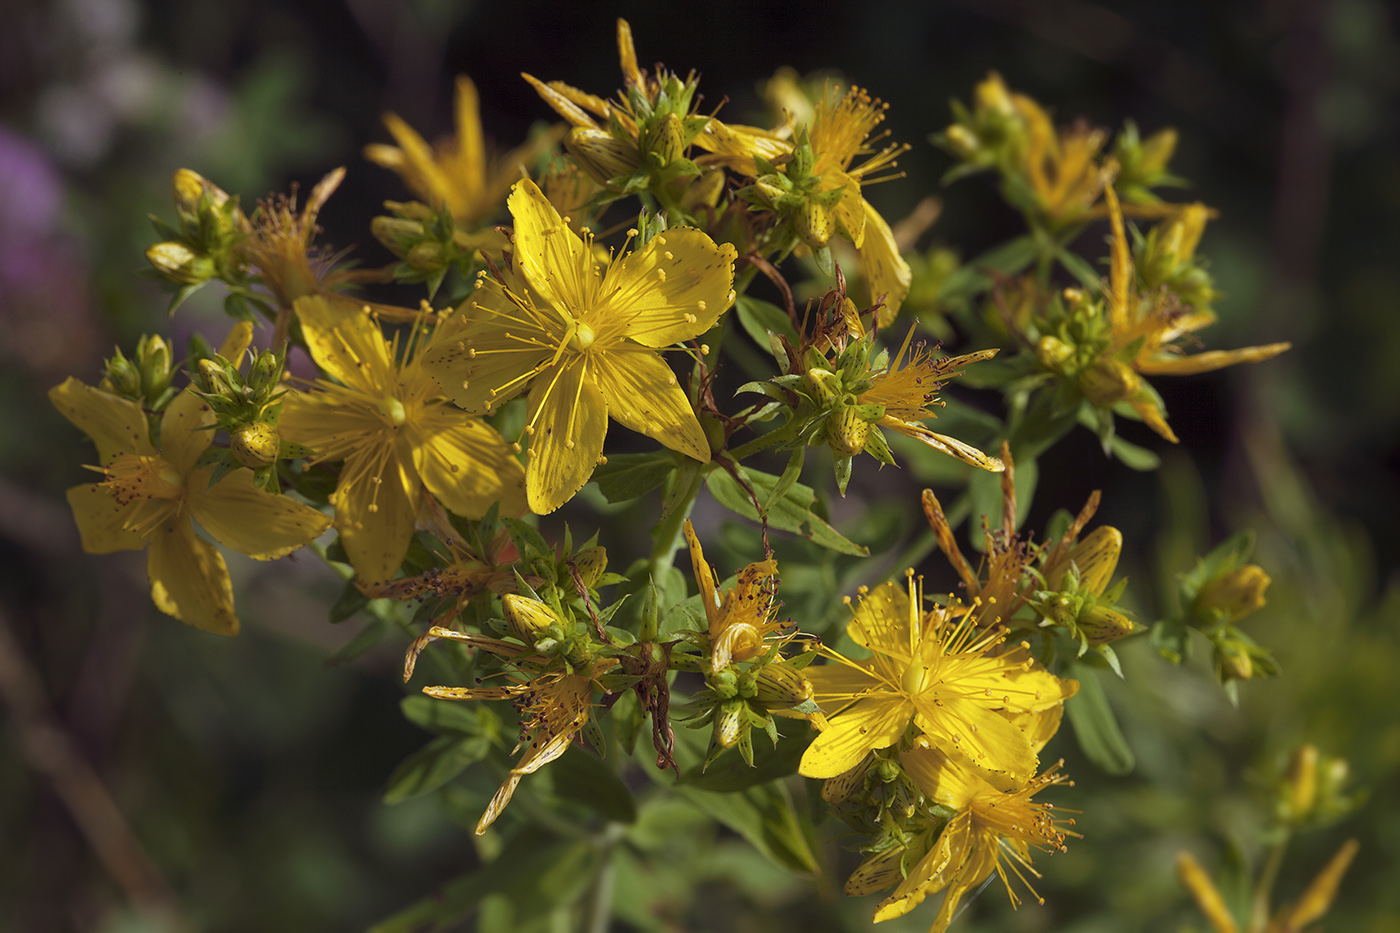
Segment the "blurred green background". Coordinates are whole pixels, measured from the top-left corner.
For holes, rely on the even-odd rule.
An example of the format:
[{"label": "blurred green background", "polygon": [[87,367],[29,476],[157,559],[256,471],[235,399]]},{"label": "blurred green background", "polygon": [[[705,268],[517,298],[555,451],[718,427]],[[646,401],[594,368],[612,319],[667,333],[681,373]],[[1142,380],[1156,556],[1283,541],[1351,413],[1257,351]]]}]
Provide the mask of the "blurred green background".
[{"label": "blurred green background", "polygon": [[[1264,814],[1253,795],[1301,740],[1347,759],[1372,798],[1358,816],[1295,843],[1276,891],[1292,898],[1346,837],[1363,845],[1326,928],[1400,932],[1400,575],[1400,484],[1400,22],[1384,0],[1099,5],[1078,0],[637,3],[267,0],[231,4],[202,0],[11,0],[0,35],[0,583],[5,714],[0,725],[0,929],[156,930],[93,853],[32,742],[57,726],[105,785],[154,866],[147,903],[172,904],[200,930],[365,929],[474,862],[471,837],[432,796],[390,808],[379,800],[389,771],[428,737],[399,715],[398,641],[344,665],[328,661],[358,627],[324,621],[340,582],[313,560],[231,561],[245,634],[223,642],[159,616],[145,594],[144,555],[84,556],[62,496],[92,457],[83,437],[48,406],[45,392],[70,374],[95,383],[104,357],[146,332],[222,334],[218,302],[194,300],[168,322],[164,295],[136,274],[153,239],[145,214],[170,215],[169,175],[186,165],[251,201],[345,163],[350,176],[322,215],[327,241],[388,262],[366,225],[382,200],[405,196],[394,176],[360,159],[363,144],[388,140],[378,117],[391,108],[430,138],[449,133],[452,76],[467,72],[480,87],[486,132],[507,149],[549,114],[519,72],[607,95],[619,85],[613,17],[630,19],[642,62],[701,72],[707,108],[726,96],[725,117],[760,121],[756,85],[780,66],[834,69],[888,102],[891,138],[914,145],[900,163],[908,177],[877,188],[870,198],[892,219],[936,185],[949,160],[925,141],[992,68],[1067,121],[1181,130],[1175,172],[1194,181],[1182,195],[1221,209],[1202,246],[1225,297],[1208,343],[1216,349],[1290,339],[1296,348],[1271,364],[1158,383],[1183,444],[1172,451],[1143,429],[1131,437],[1167,457],[1160,473],[1136,475],[1105,459],[1088,431],[1075,433],[1044,459],[1032,523],[1103,488],[1101,519],[1125,530],[1131,604],[1150,622],[1193,557],[1240,527],[1259,531],[1258,561],[1274,578],[1267,608],[1243,627],[1275,650],[1285,676],[1246,687],[1237,712],[1214,683],[1203,651],[1182,671],[1165,665],[1142,640],[1123,652],[1128,680],[1111,693],[1139,762],[1132,776],[1107,779],[1079,756],[1067,729],[1048,754],[1064,754],[1077,786],[1057,799],[1082,811],[1070,853],[1038,861],[1047,905],[1011,912],[993,887],[959,923],[964,931],[1168,931],[1200,926],[1175,880],[1171,860],[1185,847],[1209,866],[1258,857],[1253,835]],[[660,929],[864,929],[874,899],[826,901],[807,883],[764,868],[732,839],[716,838],[691,890],[635,892]],[[972,256],[1016,232],[1016,219],[982,180],[946,189],[944,215],[927,238]],[[885,929],[922,930],[927,909]]]}]

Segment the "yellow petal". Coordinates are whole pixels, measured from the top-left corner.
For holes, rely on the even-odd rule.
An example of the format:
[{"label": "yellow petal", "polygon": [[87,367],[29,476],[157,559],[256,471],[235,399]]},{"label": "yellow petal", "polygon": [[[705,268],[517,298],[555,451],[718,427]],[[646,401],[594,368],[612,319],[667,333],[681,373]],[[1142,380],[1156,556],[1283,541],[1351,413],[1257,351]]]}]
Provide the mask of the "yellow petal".
[{"label": "yellow petal", "polygon": [[422,415],[411,436],[414,466],[423,482],[438,500],[452,512],[470,519],[480,518],[494,502],[499,501],[501,515],[515,516],[523,512],[526,504],[524,471],[501,436],[487,424],[447,408],[439,408],[440,414]]},{"label": "yellow petal", "polygon": [[625,323],[625,335],[645,346],[657,348],[692,339],[708,331],[729,306],[733,297],[734,262],[738,253],[731,244],[717,244],[703,232],[686,226],[667,229],[611,268],[601,291],[606,301],[599,306],[596,328],[605,327],[612,316]]},{"label": "yellow petal", "polygon": [[570,309],[585,309],[591,307],[598,284],[596,266],[591,252],[567,224],[533,181],[524,179],[514,185],[508,203],[515,225],[515,255],[522,271],[529,282],[549,304]]},{"label": "yellow petal", "polygon": [[991,472],[1004,472],[1005,466],[999,458],[985,454],[980,450],[951,437],[933,432],[921,424],[896,419],[886,415],[877,423],[882,427],[889,428],[919,441],[939,451],[969,464]]},{"label": "yellow petal", "polygon": [[232,587],[224,559],[215,546],[197,536],[186,517],[181,514],[162,524],[151,534],[148,568],[152,599],[160,610],[192,626],[211,633],[230,636],[238,634],[239,624],[234,608]]},{"label": "yellow petal", "polygon": [[214,432],[208,429],[217,422],[211,407],[188,389],[179,394],[169,405],[162,417],[160,427],[161,457],[175,467],[182,476],[188,476],[200,456],[212,443]]},{"label": "yellow petal", "polygon": [[992,787],[974,771],[955,761],[935,748],[918,746],[900,753],[901,766],[923,792],[942,805],[958,810],[966,808],[979,793],[993,791]]},{"label": "yellow petal", "polygon": [[446,395],[467,411],[480,414],[495,408],[517,395],[528,383],[528,378],[537,368],[550,361],[553,352],[546,344],[552,339],[548,333],[520,320],[521,310],[503,294],[500,284],[488,278],[460,310],[440,326],[431,344],[420,357],[423,368],[437,381]]},{"label": "yellow petal", "polygon": [[915,721],[936,748],[946,755],[971,766],[981,778],[1000,790],[1008,792],[1023,786],[1034,775],[1038,761],[1027,735],[997,712],[989,709],[974,700],[943,696],[940,705],[916,702],[917,710]]},{"label": "yellow petal", "polygon": [[193,472],[188,479],[187,501],[192,517],[219,542],[234,550],[260,560],[276,559],[304,546],[325,532],[331,525],[330,516],[282,495],[276,495],[256,488],[250,470],[235,470],[211,488],[208,483],[212,470],[201,469]]},{"label": "yellow petal", "polygon": [[120,454],[127,453],[149,456],[156,453],[150,442],[148,424],[142,408],[134,402],[87,385],[71,376],[65,382],[49,391],[50,401],[61,414],[91,438],[96,444],[100,462],[105,465]]},{"label": "yellow petal", "polygon": [[530,509],[537,514],[548,514],[569,500],[589,479],[601,455],[607,426],[608,406],[587,370],[586,358],[567,361],[537,377],[529,398],[530,422],[533,426],[527,468],[527,495]]},{"label": "yellow petal", "polygon": [[[575,95],[562,93],[566,90],[575,90],[555,82],[547,84],[527,73],[522,73],[522,77],[533,87],[544,101],[573,126],[599,129],[597,122],[591,117],[572,99]],[[602,110],[606,109],[604,104]],[[602,101],[597,102],[602,105]]]},{"label": "yellow petal", "polygon": [[908,660],[910,637],[910,599],[904,588],[891,581],[880,585],[866,594],[857,606],[847,627],[847,633],[856,643],[869,650],[878,651],[890,657]]},{"label": "yellow petal", "polygon": [[469,77],[462,75],[456,79],[455,112],[460,177],[456,180],[466,193],[473,196],[479,195],[485,186],[486,161],[477,89]]},{"label": "yellow petal", "polygon": [[691,558],[699,595],[707,617],[707,629],[712,635],[718,631],[720,603],[716,588],[712,569],[704,557],[701,547],[690,520],[686,519],[683,527]]},{"label": "yellow petal", "polygon": [[399,170],[410,190],[440,207],[445,205],[451,186],[438,165],[429,146],[423,138],[398,116],[387,112],[382,119],[397,143],[404,166]]},{"label": "yellow petal", "polygon": [[[419,485],[417,479],[406,472],[395,455],[390,454],[377,475],[358,460],[367,455],[356,454],[345,461],[343,473],[361,476],[360,480],[347,489],[338,489],[336,493],[335,527],[358,578],[367,585],[381,583],[393,577],[405,557],[415,526],[419,504]],[[370,456],[381,453],[373,450]]]},{"label": "yellow petal", "polygon": [[129,531],[126,526],[140,509],[146,504],[146,500],[136,499],[123,504],[117,502],[108,488],[99,484],[70,487],[66,495],[79,530],[83,550],[88,553],[103,554],[126,550],[139,550],[147,544],[145,535]]},{"label": "yellow petal", "polygon": [[642,77],[639,67],[630,25],[625,19],[619,18],[617,22],[617,40],[621,65],[625,87],[642,88]]},{"label": "yellow petal", "polygon": [[228,335],[218,351],[218,355],[222,357],[235,367],[241,366],[244,354],[251,345],[253,336],[253,328],[250,321],[239,321],[233,325]]},{"label": "yellow petal", "polygon": [[815,778],[835,777],[853,768],[870,751],[888,747],[899,740],[910,720],[912,705],[902,696],[887,693],[863,698],[840,715],[830,720],[829,727],[820,733],[803,755],[799,769],[802,775]]},{"label": "yellow petal", "polygon": [[1179,881],[1193,897],[1198,907],[1218,933],[1237,933],[1238,927],[1226,906],[1223,898],[1209,876],[1194,858],[1186,852],[1182,852],[1177,855],[1176,866]]},{"label": "yellow petal", "polygon": [[389,391],[396,381],[394,362],[390,358],[388,345],[378,324],[358,305],[348,299],[335,296],[314,295],[297,299],[294,307],[312,356],[321,369],[344,384],[370,393],[379,394]]},{"label": "yellow petal", "polygon": [[1189,375],[1212,371],[1241,363],[1261,362],[1272,358],[1291,348],[1291,343],[1282,342],[1228,351],[1210,351],[1189,355],[1136,361],[1133,366],[1141,373],[1148,375]]},{"label": "yellow petal", "polygon": [[1289,910],[1283,926],[1284,930],[1300,930],[1324,916],[1333,902],[1343,878],[1359,849],[1358,841],[1352,838],[1344,844],[1327,864],[1313,879],[1298,902]]},{"label": "yellow petal", "polygon": [[880,922],[902,916],[920,904],[929,895],[946,887],[952,879],[956,878],[975,846],[969,814],[963,813],[956,816],[949,822],[932,847],[901,882],[894,892],[877,906],[873,916],[874,922]]},{"label": "yellow petal", "polygon": [[629,344],[620,345],[591,357],[598,389],[607,404],[608,412],[613,418],[632,430],[649,436],[666,446],[703,463],[710,461],[710,447],[689,399],[679,386],[673,372],[656,351]]},{"label": "yellow petal", "polygon": [[858,257],[866,277],[872,301],[883,301],[878,318],[878,326],[885,327],[892,323],[910,292],[912,281],[912,270],[900,254],[891,229],[880,214],[868,202],[862,201],[865,219],[864,243],[858,248]]},{"label": "yellow petal", "polygon": [[879,687],[883,683],[864,666],[867,662],[857,662],[853,664],[831,663],[811,666],[802,671],[813,688],[813,698],[829,716],[836,714],[868,691]]},{"label": "yellow petal", "polygon": [[844,191],[841,200],[833,207],[833,213],[845,236],[859,249],[864,242],[867,213],[864,209],[865,203],[861,194],[859,180],[842,170],[832,168],[822,174],[822,191],[830,191],[841,187]]},{"label": "yellow petal", "polygon": [[1167,423],[1163,413],[1155,402],[1144,400],[1130,400],[1129,405],[1152,430],[1171,443],[1179,443],[1178,439]]}]

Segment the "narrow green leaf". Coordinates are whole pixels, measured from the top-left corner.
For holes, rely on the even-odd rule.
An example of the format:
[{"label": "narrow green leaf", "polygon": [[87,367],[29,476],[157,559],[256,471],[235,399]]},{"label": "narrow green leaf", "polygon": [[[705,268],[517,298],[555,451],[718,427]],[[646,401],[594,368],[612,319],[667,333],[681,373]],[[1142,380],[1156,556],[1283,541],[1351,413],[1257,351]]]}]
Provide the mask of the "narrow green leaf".
[{"label": "narrow green leaf", "polygon": [[1135,759],[1118,725],[1098,678],[1098,673],[1081,662],[1069,665],[1068,675],[1079,681],[1080,686],[1077,694],[1066,702],[1066,711],[1081,749],[1092,762],[1107,774],[1115,776],[1126,775],[1134,769]]},{"label": "narrow green leaf", "polygon": [[538,792],[551,792],[554,796],[581,804],[616,822],[630,824],[637,819],[636,803],[630,790],[604,761],[576,746],[571,746],[561,757],[540,770],[533,778],[532,790]]},{"label": "narrow green leaf", "polygon": [[737,299],[734,308],[743,329],[760,347],[769,348],[769,332],[786,336],[795,346],[798,341],[798,336],[789,316],[784,310],[768,302],[745,295]]},{"label": "narrow green leaf", "polygon": [[411,722],[428,731],[438,733],[456,733],[457,737],[481,735],[483,731],[481,722],[475,705],[456,701],[440,699],[420,694],[404,697],[400,704],[404,716]]},{"label": "narrow green leaf", "polygon": [[459,775],[466,767],[484,758],[490,749],[489,739],[478,736],[464,738],[459,736],[451,735],[437,737],[403,761],[388,779],[384,802],[393,804],[431,792]]},{"label": "narrow green leaf", "polygon": [[782,739],[776,748],[769,746],[756,750],[754,767],[750,767],[736,755],[723,756],[702,773],[699,766],[687,769],[680,777],[680,782],[698,789],[721,793],[740,791],[752,786],[769,783],[796,773],[801,757],[815,734],[804,726],[801,734]]},{"label": "narrow green leaf", "polygon": [[1109,449],[1113,456],[1130,469],[1142,472],[1155,471],[1161,464],[1161,458],[1154,452],[1125,440],[1120,435],[1114,435],[1109,442]]},{"label": "narrow green leaf", "polygon": [[[814,489],[797,482],[766,512],[769,527],[795,533],[831,550],[856,556],[868,556],[868,548],[851,542],[810,510],[816,499]],[[749,494],[729,472],[719,469],[712,471],[706,481],[709,491],[722,506],[753,521],[760,521],[758,510]],[[744,470],[745,474],[759,500],[767,500],[780,478],[754,470]]]},{"label": "narrow green leaf", "polygon": [[753,786],[739,792],[715,793],[682,784],[676,787],[676,793],[704,813],[741,835],[760,852],[781,866],[800,872],[816,874],[818,866],[785,786],[778,782]]}]

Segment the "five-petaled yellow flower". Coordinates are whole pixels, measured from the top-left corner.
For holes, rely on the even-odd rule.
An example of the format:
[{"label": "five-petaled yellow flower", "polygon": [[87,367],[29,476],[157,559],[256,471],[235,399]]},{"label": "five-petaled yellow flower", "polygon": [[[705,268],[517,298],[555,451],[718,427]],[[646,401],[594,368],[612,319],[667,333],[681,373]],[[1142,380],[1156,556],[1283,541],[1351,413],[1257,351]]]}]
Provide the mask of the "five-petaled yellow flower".
[{"label": "five-petaled yellow flower", "polygon": [[689,227],[671,228],[652,238],[644,247],[609,263],[598,263],[590,243],[576,235],[535,184],[527,179],[517,183],[508,203],[516,224],[511,264],[499,280],[486,276],[424,357],[424,365],[452,399],[472,413],[492,411],[533,383],[529,394],[527,488],[530,508],[537,513],[554,512],[586,483],[602,454],[608,416],[694,459],[708,463],[711,450],[688,397],[657,349],[706,333],[732,301],[734,248]]},{"label": "five-petaled yellow flower", "polygon": [[423,500],[424,487],[451,511],[469,518],[479,518],[499,499],[503,514],[518,514],[523,508],[523,471],[504,440],[491,427],[447,404],[421,362],[427,338],[416,326],[401,357],[397,338],[388,342],[375,319],[349,300],[332,296],[298,298],[294,306],[312,356],[322,370],[337,381],[317,380],[316,391],[291,391],[286,397],[279,427],[284,438],[312,449],[316,462],[344,460],[334,497],[336,529],[359,579],[369,586],[392,578],[406,555]]},{"label": "five-petaled yellow flower", "polygon": [[398,115],[386,113],[383,120],[398,145],[372,144],[364,149],[365,158],[397,173],[412,193],[435,207],[446,208],[459,226],[470,230],[490,222],[512,186],[523,174],[523,163],[530,160],[555,137],[544,136],[538,143],[527,144],[503,157],[497,166],[489,168],[481,120],[478,93],[472,80],[464,75],[457,78],[455,99],[456,137],[432,147]]},{"label": "five-petaled yellow flower", "polygon": [[810,667],[805,672],[830,723],[805,752],[798,771],[808,777],[831,778],[853,769],[870,752],[899,743],[912,721],[934,748],[974,769],[987,782],[1008,791],[1024,785],[1035,772],[1037,757],[1029,735],[1012,717],[1047,710],[1076,693],[1078,683],[1058,678],[1037,665],[1025,645],[1004,649],[1004,628],[977,629],[967,607],[921,609],[922,594],[911,576],[908,594],[891,582],[865,594],[846,629],[852,639],[872,653],[867,660],[852,660],[827,647],[821,650],[839,663]]},{"label": "five-petaled yellow flower", "polygon": [[[217,634],[236,635],[239,628],[227,566],[218,549],[195,533],[191,518],[223,545],[260,560],[278,559],[315,539],[329,527],[330,519],[315,509],[255,488],[251,471],[236,470],[211,487],[211,469],[195,466],[213,439],[214,412],[188,389],[169,404],[160,421],[160,449],[151,444],[146,413],[134,402],[69,379],[50,391],[50,400],[60,412],[95,441],[105,478],[102,482],[70,488],[67,497],[78,525],[84,550],[100,554],[149,547],[148,572],[152,598],[159,610],[195,627]],[[249,343],[251,327],[245,324],[237,326],[220,353],[235,363]]]}]

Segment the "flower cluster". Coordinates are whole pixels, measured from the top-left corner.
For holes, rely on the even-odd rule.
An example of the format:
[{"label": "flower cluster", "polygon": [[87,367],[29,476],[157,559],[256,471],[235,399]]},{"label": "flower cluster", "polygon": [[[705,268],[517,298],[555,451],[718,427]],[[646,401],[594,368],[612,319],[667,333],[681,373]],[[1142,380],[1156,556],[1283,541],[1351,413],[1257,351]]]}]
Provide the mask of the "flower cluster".
[{"label": "flower cluster", "polygon": [[[779,780],[796,774],[823,781],[822,799],[858,837],[862,860],[844,887],[853,896],[889,890],[873,919],[897,918],[942,891],[932,930],[943,931],[979,884],[1035,876],[1033,853],[1062,850],[1073,823],[1037,794],[1068,779],[1041,759],[1067,708],[1090,761],[1110,771],[1132,760],[1096,679],[1121,670],[1113,645],[1142,633],[1117,570],[1125,536],[1111,525],[1090,529],[1098,494],[1075,516],[1058,513],[1042,538],[1020,529],[1038,456],[1081,422],[1097,429],[1107,452],[1149,470],[1157,455],[1116,436],[1113,416],[1123,414],[1176,441],[1149,378],[1269,359],[1288,345],[1190,353],[1218,295],[1198,250],[1210,208],[1162,201],[1175,134],[1055,127],[1044,108],[991,75],[939,139],[958,161],[951,177],[992,169],[1030,232],[965,265],[949,250],[913,253],[938,208],[927,198],[891,224],[869,199],[908,148],[880,129],[889,106],[861,87],[780,73],[766,90],[783,112],[765,129],[706,113],[696,72],[642,71],[628,23],[617,23],[622,88],[603,94],[523,76],[565,125],[541,129],[499,159],[487,152],[477,86],[457,80],[455,137],[434,147],[394,113],[383,118],[393,142],[370,145],[364,156],[399,175],[409,194],[368,225],[392,261],[366,269],[320,241],[319,215],[348,173],[331,170],[300,204],[295,189],[245,212],[237,198],[188,169],[173,178],[177,225],[163,224],[147,258],[178,304],[214,282],[235,325],[218,350],[196,336],[184,360],[158,335],[112,357],[97,387],[71,378],[50,392],[55,407],[95,442],[98,480],[67,493],[86,551],[147,550],[151,598],[158,610],[205,631],[233,636],[240,629],[223,548],[266,561],[306,548],[345,580],[330,618],[372,617],[340,658],[402,633],[406,681],[431,664],[435,683],[404,703],[408,717],[441,734],[391,779],[390,800],[435,790],[478,761],[505,775],[493,797],[454,796],[480,833],[512,833],[499,858],[539,855],[535,835],[511,830],[529,796],[569,814],[581,798],[595,805],[561,832],[611,859],[620,827],[669,791],[664,772],[677,772],[680,798],[797,869],[817,870],[810,831]],[[1268,651],[1238,629],[1262,605],[1269,579],[1240,537],[1205,557],[1151,630],[1153,646],[1177,664],[1204,637],[1226,690],[1277,670]],[[852,475],[882,466],[962,488],[948,509],[927,489],[919,511]],[[920,561],[939,547],[960,589],[930,600],[918,570],[892,583],[889,570]],[[1106,276],[1073,248],[1094,222],[1111,234]],[[554,763],[582,780],[524,781]],[[977,564],[965,557],[956,526],[968,518]],[[742,567],[727,584],[705,551]],[[787,456],[781,473],[766,473],[765,451]],[[688,550],[694,584],[674,564]],[[652,751],[635,753],[648,720]],[[1208,886],[1182,868],[1199,900]]]}]

